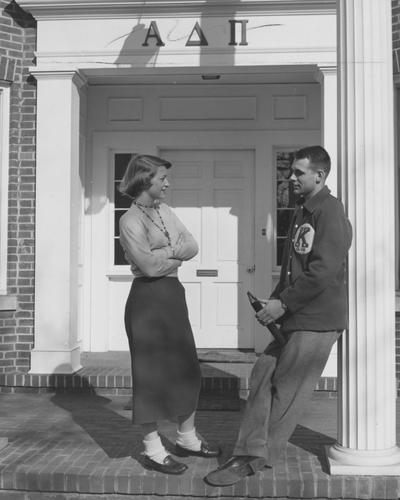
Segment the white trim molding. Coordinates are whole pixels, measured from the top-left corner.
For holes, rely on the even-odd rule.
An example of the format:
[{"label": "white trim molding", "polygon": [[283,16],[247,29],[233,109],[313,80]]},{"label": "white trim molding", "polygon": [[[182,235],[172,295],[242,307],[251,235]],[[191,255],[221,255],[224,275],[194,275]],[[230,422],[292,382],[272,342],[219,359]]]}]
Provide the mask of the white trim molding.
[{"label": "white trim molding", "polygon": [[210,15],[218,15],[222,12],[230,12],[239,14],[245,12],[268,12],[276,14],[285,14],[305,11],[316,14],[334,12],[336,8],[336,0],[247,0],[238,2],[226,0],[177,0],[150,0],[146,1],[140,0],[76,0],[72,1],[66,0],[22,0],[18,3],[23,9],[31,13],[36,19],[79,18],[100,18],[104,17],[115,18],[123,17],[130,14],[159,13],[169,13],[173,10],[177,10],[182,14],[195,12]]},{"label": "white trim molding", "polygon": [[9,169],[9,140],[10,106],[10,82],[5,82],[0,80],[0,295],[6,295],[7,291],[8,238],[8,191]]}]

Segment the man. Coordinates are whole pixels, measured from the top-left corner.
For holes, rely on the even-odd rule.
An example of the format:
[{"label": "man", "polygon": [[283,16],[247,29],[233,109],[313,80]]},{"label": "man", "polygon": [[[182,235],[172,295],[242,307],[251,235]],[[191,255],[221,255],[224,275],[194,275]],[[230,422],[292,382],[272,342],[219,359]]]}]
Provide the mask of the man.
[{"label": "man", "polygon": [[311,396],[328,358],[333,345],[347,325],[346,259],[352,236],[351,226],[345,214],[342,203],[331,195],[325,183],[330,170],[330,156],[321,146],[311,146],[297,151],[294,156],[291,178],[295,194],[299,196],[298,205],[294,213],[285,246],[279,282],[262,310],[257,313],[257,320],[264,325],[277,320],[286,341],[285,346],[273,341],[259,358],[253,368],[250,381],[250,391],[238,437],[232,457],[217,469],[206,476],[205,482],[217,486],[233,485],[244,477],[255,473],[265,466],[273,467],[278,461],[279,455],[296,427],[297,423]]}]

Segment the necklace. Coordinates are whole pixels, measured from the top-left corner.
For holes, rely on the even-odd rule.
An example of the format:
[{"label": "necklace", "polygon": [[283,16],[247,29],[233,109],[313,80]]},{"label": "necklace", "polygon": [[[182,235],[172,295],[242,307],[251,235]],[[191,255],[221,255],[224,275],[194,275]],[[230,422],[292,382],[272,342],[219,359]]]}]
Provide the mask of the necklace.
[{"label": "necklace", "polygon": [[167,239],[168,243],[168,244],[171,248],[172,246],[170,235],[167,229],[164,221],[157,207],[154,207],[157,213],[161,223],[162,227],[151,217],[145,209],[150,208],[152,207],[145,206],[135,201],[133,202],[151,222],[164,234]]}]

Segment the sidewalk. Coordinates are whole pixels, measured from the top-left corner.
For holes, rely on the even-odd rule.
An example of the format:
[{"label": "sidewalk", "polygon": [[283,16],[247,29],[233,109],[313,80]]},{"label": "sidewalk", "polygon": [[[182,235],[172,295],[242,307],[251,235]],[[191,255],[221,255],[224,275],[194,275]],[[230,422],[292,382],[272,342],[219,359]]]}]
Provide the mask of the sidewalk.
[{"label": "sidewalk", "polygon": [[[327,474],[322,446],[333,443],[336,435],[336,399],[315,396],[276,468],[267,469],[231,487],[221,489],[206,485],[202,478],[219,463],[216,459],[187,458],[183,459],[190,467],[183,476],[168,476],[146,470],[142,466],[140,429],[130,424],[130,411],[125,408],[130,399],[126,396],[111,395],[106,397],[84,393],[19,393],[15,394],[0,394],[0,437],[8,437],[9,445],[0,452],[0,499],[15,500],[88,500],[136,498],[142,500],[164,498],[169,500],[197,498],[303,498],[398,499],[400,492],[400,479],[396,477],[334,477]],[[241,411],[198,411],[197,424],[198,432],[208,440],[220,443],[224,448],[224,455],[217,460],[222,463],[232,448],[241,418]],[[176,426],[165,421],[161,428],[167,446],[172,450]]]}]

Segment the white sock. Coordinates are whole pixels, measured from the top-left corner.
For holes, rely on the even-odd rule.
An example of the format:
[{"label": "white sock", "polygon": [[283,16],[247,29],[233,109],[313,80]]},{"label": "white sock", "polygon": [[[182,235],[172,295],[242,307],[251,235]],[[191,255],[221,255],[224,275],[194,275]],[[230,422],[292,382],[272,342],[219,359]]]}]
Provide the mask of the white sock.
[{"label": "white sock", "polygon": [[177,438],[176,443],[185,448],[194,451],[200,451],[201,447],[201,441],[196,435],[196,431],[194,427],[193,429],[187,432],[183,432],[177,431]]},{"label": "white sock", "polygon": [[159,435],[155,438],[150,440],[143,440],[145,451],[145,455],[158,463],[162,463],[168,454],[161,442]]}]

